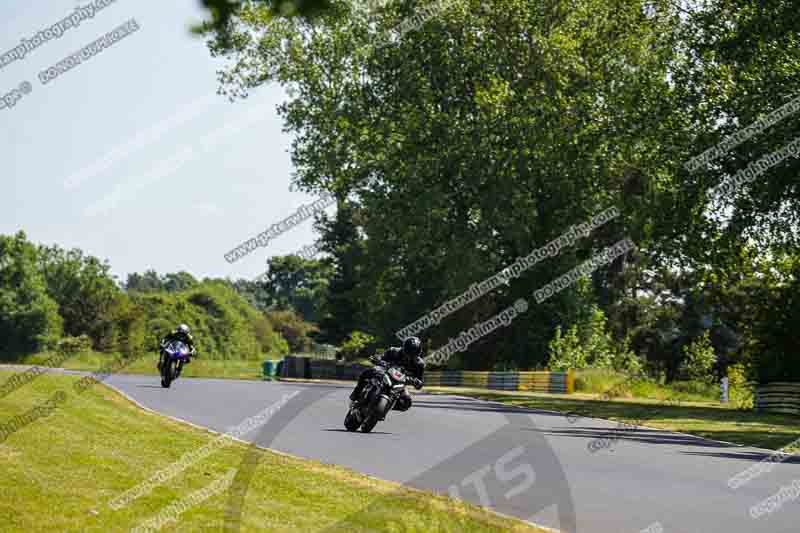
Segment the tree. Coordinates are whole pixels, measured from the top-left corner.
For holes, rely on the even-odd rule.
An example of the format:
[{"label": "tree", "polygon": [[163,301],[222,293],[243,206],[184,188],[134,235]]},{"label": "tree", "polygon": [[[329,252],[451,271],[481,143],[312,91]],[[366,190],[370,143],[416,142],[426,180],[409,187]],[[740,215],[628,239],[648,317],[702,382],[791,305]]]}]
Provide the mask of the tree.
[{"label": "tree", "polygon": [[303,320],[293,309],[281,311],[270,311],[265,314],[275,331],[281,334],[286,340],[291,351],[295,353],[311,353],[314,342],[312,336],[319,331],[316,326]]},{"label": "tree", "polygon": [[129,274],[124,288],[128,291],[148,292],[164,290],[164,280],[153,270],[148,270],[142,274],[134,273]]},{"label": "tree", "polygon": [[[223,90],[234,96],[269,80],[296,88],[300,95],[281,108],[289,129],[297,134],[292,153],[298,167],[298,184],[308,190],[330,189],[359,209],[366,252],[350,269],[359,271],[358,284],[331,291],[332,296],[351,299],[332,320],[351,320],[352,313],[367,309],[367,329],[388,337],[405,324],[499,270],[578,223],[627,196],[630,181],[640,167],[674,167],[678,153],[661,150],[662,145],[682,147],[680,127],[687,115],[671,95],[666,75],[674,35],[669,29],[674,20],[649,21],[637,6],[584,1],[576,11],[566,1],[543,6],[515,0],[500,0],[480,8],[477,2],[453,2],[391,45],[371,48],[417,12],[424,3],[392,4],[370,18],[357,16],[322,20],[313,30],[303,21],[273,21],[268,30],[255,16],[241,18],[237,44],[228,54],[238,61],[222,76]],[[512,325],[504,335],[483,339],[472,350],[477,359],[503,350],[524,364],[545,348],[561,305],[557,302]],[[597,243],[584,242],[515,282],[514,293],[530,293],[613,239],[622,237],[623,224],[633,217],[632,212],[596,232]],[[473,304],[428,333],[437,344],[513,303],[515,296],[505,287]],[[655,237],[642,228],[650,220],[641,215],[631,237],[646,244]],[[364,329],[364,322],[346,327],[324,327],[337,341],[354,329]],[[642,210],[651,199],[642,194],[626,208]],[[657,112],[640,105],[642,99],[660,103]],[[678,180],[660,171],[661,181]]]},{"label": "tree", "polygon": [[298,312],[306,321],[317,323],[324,319],[325,308],[330,278],[333,274],[331,266],[328,260],[305,259],[295,255],[271,257],[268,261],[268,270],[263,280],[255,283],[255,290],[258,295],[263,289],[265,296],[261,300],[265,309],[286,310],[292,309]]},{"label": "tree", "polygon": [[791,274],[788,281],[775,286],[771,291],[774,297],[771,301],[773,305],[763,310],[756,326],[758,337],[758,349],[754,358],[758,366],[758,378],[763,383],[774,381],[800,381],[800,336],[798,332],[800,328],[800,256],[795,256],[790,264]]},{"label": "tree", "polygon": [[45,280],[37,267],[37,249],[27,238],[24,232],[20,231],[13,236],[0,235],[0,352],[5,356],[15,353],[36,351],[53,345],[61,335],[62,321],[58,313],[58,304],[48,296]]},{"label": "tree", "polygon": [[326,303],[326,318],[320,322],[321,332],[320,337],[326,342],[337,344],[344,342],[353,331],[366,327],[368,314],[381,300],[380,295],[374,293],[373,298],[365,298],[363,279],[363,261],[366,254],[363,240],[359,232],[357,208],[345,202],[340,202],[334,219],[323,216],[318,226],[322,233],[323,249],[332,256],[333,270],[329,282]]},{"label": "tree", "polygon": [[39,267],[46,283],[49,296],[58,303],[59,313],[63,320],[64,334],[75,337],[86,335],[92,339],[95,348],[99,348],[98,340],[105,329],[109,328],[112,320],[112,309],[121,293],[110,273],[110,265],[94,257],[85,255],[81,250],[75,249],[67,251],[57,246],[42,247],[38,251]]},{"label": "tree", "polygon": [[340,232],[326,232],[337,273],[330,287],[330,317],[321,332],[339,342],[356,329],[387,339],[397,330],[605,208],[616,204],[622,214],[516,279],[455,312],[424,333],[434,347],[505,308],[622,237],[630,237],[639,249],[592,274],[589,294],[570,286],[497,333],[481,338],[461,357],[465,368],[491,368],[496,361],[514,361],[522,368],[541,363],[555,326],[574,323],[596,304],[606,314],[614,340],[630,337],[633,348],[644,350],[656,367],[675,377],[685,344],[707,330],[723,362],[738,357],[736,345],[758,345],[712,297],[723,292],[704,280],[709,271],[730,272],[742,240],[758,242],[758,253],[775,256],[797,247],[798,210],[795,159],[786,162],[767,179],[715,205],[706,191],[754,159],[787,143],[796,128],[790,120],[728,153],[707,168],[690,172],[683,163],[739,128],[792,99],[800,87],[797,18],[789,3],[778,0],[715,0],[687,7],[667,0],[642,3],[590,0],[535,3],[519,0],[457,0],[423,17],[426,1],[396,2],[368,15],[352,12],[315,21],[265,18],[258,7],[243,7],[231,25],[231,47],[211,43],[211,53],[227,56],[232,63],[220,76],[222,92],[235,98],[264,83],[278,82],[296,94],[280,108],[288,131],[297,134],[291,151],[297,170],[296,185],[309,192],[331,191],[339,197]]},{"label": "tree", "polygon": [[250,303],[250,304],[263,313],[268,311],[273,305],[272,297],[267,287],[262,279],[254,280],[238,279],[230,283],[232,287]]},{"label": "tree", "polygon": [[[210,14],[211,18],[191,27],[191,32],[198,35],[212,36],[223,46],[230,46],[230,24],[234,18],[240,15],[244,2],[237,0],[201,0],[201,4]],[[333,10],[334,5],[331,0],[256,0],[251,2],[266,19],[270,20],[276,17],[289,17],[298,16],[313,20],[321,15],[330,14]]]},{"label": "tree", "polygon": [[177,292],[190,289],[196,286],[198,282],[192,275],[184,271],[176,273],[169,273],[164,276],[163,287],[167,292]]},{"label": "tree", "polygon": [[[780,0],[713,0],[695,5],[681,30],[684,52],[697,60],[676,65],[675,76],[676,87],[692,105],[694,155],[717,145],[726,138],[796,98],[800,87],[800,43],[797,38],[800,15],[794,4]],[[707,197],[700,204],[708,209],[694,209],[696,221],[691,236],[703,238],[694,248],[698,254],[745,238],[757,244],[761,251],[773,246],[797,248],[800,241],[797,222],[800,218],[800,192],[795,185],[799,160],[790,158],[736,192],[710,202]],[[796,115],[781,120],[717,157],[713,164],[704,165],[692,173],[692,179],[707,185],[716,185],[724,179],[783,146],[798,135]],[[709,215],[706,220],[698,221],[698,215]]]},{"label": "tree", "polygon": [[684,359],[681,364],[681,369],[683,374],[690,379],[705,382],[713,382],[715,377],[712,371],[716,363],[716,356],[710,341],[709,333],[707,332],[702,335],[683,348]]}]

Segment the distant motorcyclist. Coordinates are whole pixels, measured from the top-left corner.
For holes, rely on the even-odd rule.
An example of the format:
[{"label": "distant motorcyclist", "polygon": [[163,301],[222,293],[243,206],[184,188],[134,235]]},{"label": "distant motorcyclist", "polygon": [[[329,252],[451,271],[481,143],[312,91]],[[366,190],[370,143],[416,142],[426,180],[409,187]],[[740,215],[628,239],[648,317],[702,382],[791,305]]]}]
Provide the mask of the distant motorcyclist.
[{"label": "distant motorcyclist", "polygon": [[[422,389],[425,363],[420,355],[422,350],[421,341],[416,337],[408,337],[404,342],[402,347],[391,347],[386,350],[379,361],[392,365],[400,366],[405,372],[408,378],[408,382],[418,389]],[[377,372],[375,368],[368,368],[360,376],[357,384],[350,396],[350,400],[354,402],[358,400],[366,384]],[[411,406],[412,400],[408,391],[404,390],[393,409],[400,411],[407,411]]]},{"label": "distant motorcyclist", "polygon": [[190,333],[190,330],[188,326],[184,324],[180,324],[176,329],[165,336],[160,343],[160,354],[159,361],[157,365],[158,370],[161,371],[161,367],[163,362],[164,349],[169,342],[178,341],[184,342],[190,350],[190,357],[195,357],[197,352],[194,339]]}]

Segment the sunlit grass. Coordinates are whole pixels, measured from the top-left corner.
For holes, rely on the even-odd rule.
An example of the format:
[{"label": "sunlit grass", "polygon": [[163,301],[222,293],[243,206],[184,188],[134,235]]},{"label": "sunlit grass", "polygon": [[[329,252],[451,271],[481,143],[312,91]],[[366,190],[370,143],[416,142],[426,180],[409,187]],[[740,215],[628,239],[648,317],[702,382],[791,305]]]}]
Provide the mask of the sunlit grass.
[{"label": "sunlit grass", "polygon": [[[114,512],[108,502],[216,437],[212,434],[138,409],[126,399],[103,385],[90,388],[78,397],[71,387],[78,377],[52,374],[42,376],[0,400],[0,425],[40,404],[59,391],[64,391],[69,399],[51,414],[20,429],[0,445],[0,531],[127,531],[156,515],[163,508],[207,486],[231,469],[240,467],[247,447],[237,441],[220,449],[124,508]],[[438,531],[539,531],[519,521],[504,518],[471,505],[360,475],[349,470],[266,451],[257,451],[259,459],[243,508],[242,531],[318,531],[329,527],[344,531]],[[220,531],[225,515],[228,493],[221,493],[184,512],[178,524],[169,524],[163,531]],[[0,374],[0,384],[12,375],[4,370]]]},{"label": "sunlit grass", "polygon": [[[425,390],[441,394],[456,394],[505,403],[518,406],[566,413],[571,412],[582,416],[626,422],[661,429],[686,433],[717,440],[774,450],[781,448],[800,438],[800,417],[785,415],[760,413],[750,410],[741,410],[717,402],[685,400],[680,394],[673,395],[668,403],[660,399],[628,398],[604,399],[599,394],[577,393],[571,395],[519,392],[494,391],[458,388],[432,387]],[[785,450],[800,452],[800,447]]]}]

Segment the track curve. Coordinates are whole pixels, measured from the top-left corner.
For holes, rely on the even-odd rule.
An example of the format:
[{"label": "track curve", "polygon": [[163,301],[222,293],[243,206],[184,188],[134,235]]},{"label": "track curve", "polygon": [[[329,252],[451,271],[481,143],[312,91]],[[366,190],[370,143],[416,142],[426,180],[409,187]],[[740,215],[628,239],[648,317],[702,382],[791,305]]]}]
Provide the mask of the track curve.
[{"label": "track curve", "polygon": [[[301,392],[264,427],[242,438],[256,444],[298,456],[347,467],[362,473],[486,505],[499,512],[567,532],[606,533],[637,532],[657,522],[665,532],[794,533],[800,520],[800,501],[787,501],[778,511],[754,520],[749,515],[750,507],[800,478],[800,461],[793,457],[735,491],[727,486],[728,479],[766,457],[766,452],[680,434],[644,428],[626,432],[612,448],[590,453],[586,445],[599,438],[608,437],[616,424],[602,420],[569,418],[555,413],[522,409],[457,396],[416,394],[413,408],[407,413],[394,412],[370,434],[346,432],[342,426],[351,385],[313,384],[182,378],[170,389],[161,389],[155,376],[115,375],[105,382],[149,409],[223,433],[291,392]],[[236,477],[244,490],[245,472]]]}]

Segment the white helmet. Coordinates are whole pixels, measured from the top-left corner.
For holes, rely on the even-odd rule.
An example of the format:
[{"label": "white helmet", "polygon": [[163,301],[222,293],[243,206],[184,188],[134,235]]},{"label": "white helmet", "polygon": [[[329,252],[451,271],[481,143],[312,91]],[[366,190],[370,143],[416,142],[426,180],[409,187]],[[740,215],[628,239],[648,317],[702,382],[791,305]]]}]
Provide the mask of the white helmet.
[{"label": "white helmet", "polygon": [[189,327],[188,326],[184,324],[180,324],[177,329],[177,331],[184,334],[189,335],[190,331]]}]

